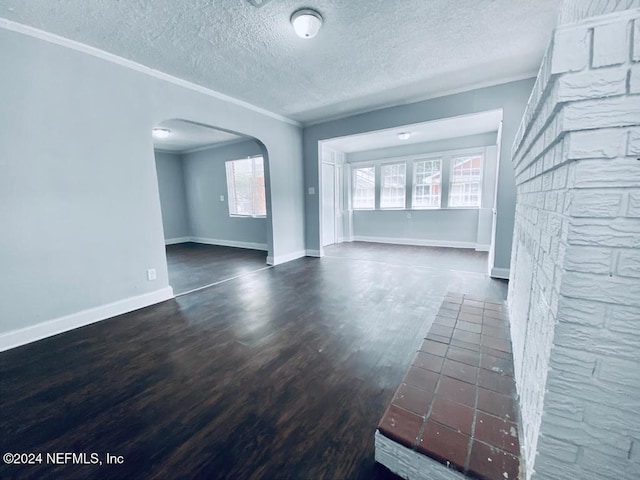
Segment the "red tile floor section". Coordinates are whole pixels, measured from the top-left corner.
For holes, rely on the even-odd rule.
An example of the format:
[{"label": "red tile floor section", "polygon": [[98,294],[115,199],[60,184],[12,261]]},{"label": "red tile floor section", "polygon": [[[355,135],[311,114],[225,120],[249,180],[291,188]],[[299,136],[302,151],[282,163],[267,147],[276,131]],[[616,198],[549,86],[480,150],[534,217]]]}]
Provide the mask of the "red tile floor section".
[{"label": "red tile floor section", "polygon": [[486,480],[517,479],[519,474],[519,452],[517,406],[508,319],[505,306],[464,295],[448,293],[431,327],[403,381],[378,426],[380,433],[399,444],[428,456],[469,476]]}]

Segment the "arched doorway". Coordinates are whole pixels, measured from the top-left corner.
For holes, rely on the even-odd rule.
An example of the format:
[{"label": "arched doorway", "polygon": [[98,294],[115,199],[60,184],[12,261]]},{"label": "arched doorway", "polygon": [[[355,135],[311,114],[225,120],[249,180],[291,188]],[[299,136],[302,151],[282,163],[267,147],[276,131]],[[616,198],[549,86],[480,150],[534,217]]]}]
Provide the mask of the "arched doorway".
[{"label": "arched doorway", "polygon": [[162,216],[169,282],[177,296],[200,289],[265,268],[269,241],[268,219],[269,215],[268,156],[266,149],[260,141],[252,137],[181,119],[170,119],[157,124],[152,132]]}]

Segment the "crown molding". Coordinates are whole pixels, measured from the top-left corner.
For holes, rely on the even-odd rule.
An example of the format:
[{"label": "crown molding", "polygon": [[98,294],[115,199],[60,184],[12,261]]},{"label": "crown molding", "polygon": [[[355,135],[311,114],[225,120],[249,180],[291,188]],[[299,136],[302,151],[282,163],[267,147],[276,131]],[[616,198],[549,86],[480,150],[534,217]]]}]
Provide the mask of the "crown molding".
[{"label": "crown molding", "polygon": [[228,95],[216,91],[165,73],[97,48],[48,32],[0,17],[0,28],[22,34],[87,54],[124,67],[196,92],[224,101],[272,118],[298,127],[302,127],[301,123],[289,118]]}]

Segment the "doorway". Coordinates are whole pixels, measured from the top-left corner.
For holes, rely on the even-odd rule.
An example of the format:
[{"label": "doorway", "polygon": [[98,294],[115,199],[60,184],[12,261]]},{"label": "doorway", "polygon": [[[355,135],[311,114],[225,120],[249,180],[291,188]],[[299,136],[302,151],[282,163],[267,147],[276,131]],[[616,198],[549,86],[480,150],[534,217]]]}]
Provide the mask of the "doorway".
[{"label": "doorway", "polygon": [[493,276],[496,270],[493,266],[495,256],[497,192],[499,173],[502,109],[488,111],[371,131],[319,141],[320,217],[320,256],[325,255],[324,247],[347,241],[473,250],[481,257],[485,272]]},{"label": "doorway", "polygon": [[267,181],[268,155],[263,145],[254,138],[183,120],[174,119],[159,123],[152,131],[164,234],[169,282],[177,295],[188,293],[266,268],[268,245],[268,188]]},{"label": "doorway", "polygon": [[336,232],[336,182],[336,170],[335,165],[322,162],[322,201],[323,223],[324,227],[323,230],[322,247],[337,243]]}]

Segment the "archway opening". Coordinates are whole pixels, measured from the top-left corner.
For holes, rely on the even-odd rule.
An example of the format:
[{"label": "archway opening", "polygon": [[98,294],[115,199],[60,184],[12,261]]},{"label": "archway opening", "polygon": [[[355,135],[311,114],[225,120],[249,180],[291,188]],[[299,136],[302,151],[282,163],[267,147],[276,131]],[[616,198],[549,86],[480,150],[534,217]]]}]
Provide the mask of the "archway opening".
[{"label": "archway opening", "polygon": [[177,296],[266,268],[267,253],[271,242],[268,221],[270,210],[268,179],[268,154],[263,144],[256,138],[206,125],[181,119],[170,119],[155,125],[152,134],[162,216],[169,282]]},{"label": "archway opening", "polygon": [[[320,244],[319,255],[373,255],[359,251],[375,248],[370,244],[384,245],[377,255],[397,254],[402,255],[418,251],[428,265],[455,268],[459,270],[492,274],[494,261],[498,182],[501,137],[502,109],[392,127],[323,140],[318,143]],[[426,248],[393,248],[389,245]],[[340,246],[345,241],[354,244]]]}]

